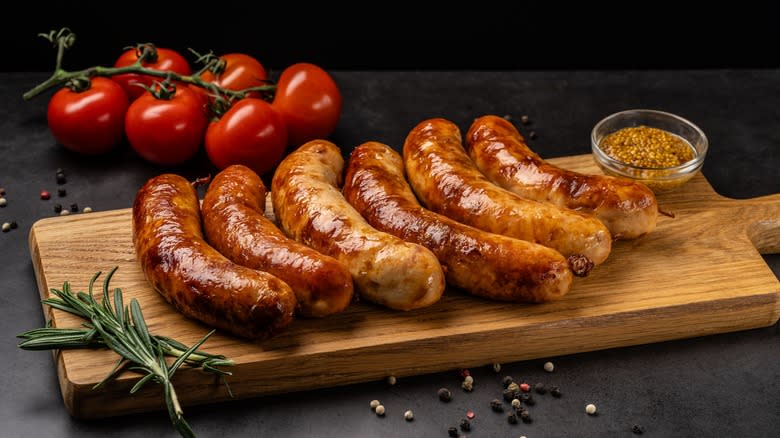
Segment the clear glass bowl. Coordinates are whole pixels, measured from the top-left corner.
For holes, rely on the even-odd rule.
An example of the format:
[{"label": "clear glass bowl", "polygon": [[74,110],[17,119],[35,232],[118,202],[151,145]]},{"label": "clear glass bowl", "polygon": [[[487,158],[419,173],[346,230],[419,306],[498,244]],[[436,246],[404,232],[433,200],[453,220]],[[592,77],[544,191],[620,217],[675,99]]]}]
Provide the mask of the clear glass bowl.
[{"label": "clear glass bowl", "polygon": [[[642,109],[633,109],[615,113],[603,119],[594,126],[591,135],[592,152],[596,162],[605,173],[609,175],[627,178],[644,183],[656,193],[670,191],[679,187],[692,178],[702,167],[708,148],[708,139],[702,130],[690,121],[673,114],[656,110]],[[618,161],[607,154],[599,147],[604,137],[623,128],[641,126],[641,125],[661,129],[677,135],[687,141],[694,148],[694,159],[675,167],[642,167]]]}]

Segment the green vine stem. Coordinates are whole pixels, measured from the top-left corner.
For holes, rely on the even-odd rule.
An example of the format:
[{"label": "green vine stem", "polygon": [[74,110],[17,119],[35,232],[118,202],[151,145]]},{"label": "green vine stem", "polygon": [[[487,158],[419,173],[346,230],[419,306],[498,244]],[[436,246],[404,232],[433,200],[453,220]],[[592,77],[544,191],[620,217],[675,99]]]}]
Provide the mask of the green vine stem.
[{"label": "green vine stem", "polygon": [[203,81],[198,75],[183,75],[173,72],[150,69],[143,66],[142,61],[146,59],[149,47],[147,43],[139,57],[133,65],[121,67],[113,67],[95,66],[76,71],[68,71],[62,68],[62,60],[65,50],[71,47],[75,41],[75,35],[65,27],[59,31],[52,31],[48,34],[39,34],[57,46],[57,57],[54,71],[48,79],[23,94],[24,100],[29,100],[49,89],[66,83],[77,78],[87,78],[95,76],[101,76],[108,77],[116,75],[133,73],[156,77],[193,85],[206,89],[213,95],[226,97],[230,101],[242,99],[252,92],[270,92],[275,90],[276,86],[271,84],[247,88],[240,90],[229,90],[210,82]]}]

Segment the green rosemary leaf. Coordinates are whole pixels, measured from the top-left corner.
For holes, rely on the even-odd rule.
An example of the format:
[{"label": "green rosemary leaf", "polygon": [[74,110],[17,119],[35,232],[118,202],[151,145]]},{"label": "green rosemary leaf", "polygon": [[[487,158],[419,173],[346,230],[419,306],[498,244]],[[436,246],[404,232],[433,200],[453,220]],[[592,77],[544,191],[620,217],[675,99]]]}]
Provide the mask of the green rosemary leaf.
[{"label": "green rosemary leaf", "polygon": [[121,356],[117,361],[114,367],[106,376],[106,377],[95,385],[94,385],[92,389],[97,389],[102,386],[107,382],[114,379],[118,374],[129,362],[123,358]]},{"label": "green rosemary leaf", "polygon": [[137,300],[133,298],[130,303],[130,310],[132,317],[133,323],[133,327],[135,331],[144,342],[151,348],[152,343],[150,337],[146,323],[141,310],[140,305]]},{"label": "green rosemary leaf", "polygon": [[171,366],[168,370],[168,376],[170,380],[173,376],[177,370],[193,352],[205,342],[215,331],[214,329],[208,333],[199,341],[183,353]]},{"label": "green rosemary leaf", "polygon": [[133,394],[143,387],[147,382],[155,377],[154,374],[147,374],[138,381],[133,387],[130,391],[131,394]]},{"label": "green rosemary leaf", "polygon": [[117,288],[114,291],[114,313],[119,324],[121,326],[125,325],[124,318],[124,307],[122,293],[121,289]]}]

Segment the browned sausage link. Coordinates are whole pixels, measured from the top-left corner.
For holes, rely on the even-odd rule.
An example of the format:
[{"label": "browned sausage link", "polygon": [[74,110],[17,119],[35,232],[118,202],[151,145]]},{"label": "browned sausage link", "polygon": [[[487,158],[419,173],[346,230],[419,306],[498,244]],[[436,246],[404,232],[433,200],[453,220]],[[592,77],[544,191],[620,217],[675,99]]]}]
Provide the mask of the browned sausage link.
[{"label": "browned sausage link", "polygon": [[184,178],[170,173],[151,178],[138,192],[133,205],[133,237],[136,253],[144,274],[155,290],[184,315],[239,336],[256,339],[272,335],[290,324],[296,304],[295,295],[287,284],[270,274],[234,264],[205,242],[202,235],[198,200],[196,192]]},{"label": "browned sausage link", "polygon": [[322,140],[316,140],[305,144],[287,156],[279,165],[272,181],[272,200],[277,219],[288,235],[344,263],[352,275],[356,289],[362,298],[394,309],[408,310],[428,306],[440,300],[445,284],[441,266],[433,253],[422,246],[407,242],[371,227],[345,199],[338,188],[344,163],[340,150],[332,143]]},{"label": "browned sausage link", "polygon": [[529,148],[515,126],[503,118],[494,116],[484,116],[475,120],[467,135],[467,148],[471,157],[481,171],[494,183],[523,197],[552,204],[558,206],[592,213],[608,227],[614,238],[628,239],[635,238],[652,231],[656,225],[658,210],[656,199],[652,191],[643,184],[610,176],[588,175],[562,169],[545,161]]},{"label": "browned sausage link", "polygon": [[304,316],[321,317],[344,310],[350,303],[353,293],[352,277],[344,265],[333,258],[322,254],[309,247],[288,238],[268,219],[264,216],[266,189],[260,177],[250,169],[242,165],[234,165],[226,168],[216,175],[205,195],[202,206],[204,229],[208,241],[223,254],[236,263],[273,274],[287,283],[295,292],[298,303],[298,313]]},{"label": "browned sausage link", "polygon": [[569,290],[573,277],[563,256],[555,250],[536,244],[480,230],[460,223],[426,209],[419,204],[404,177],[403,162],[400,155],[387,146],[376,142],[369,142],[361,145],[352,152],[347,171],[343,192],[348,201],[363,215],[372,226],[408,241],[420,244],[432,250],[445,268],[447,283],[478,296],[507,301],[541,302],[560,298]]},{"label": "browned sausage link", "polygon": [[463,223],[491,232],[529,241],[553,248],[567,257],[574,255],[583,255],[596,264],[602,263],[610,253],[612,239],[606,227],[594,217],[540,202],[524,199],[491,183],[479,171],[463,149],[459,128],[445,119],[432,119],[420,123],[407,136],[404,147],[404,162],[408,178],[419,199],[430,209]]}]

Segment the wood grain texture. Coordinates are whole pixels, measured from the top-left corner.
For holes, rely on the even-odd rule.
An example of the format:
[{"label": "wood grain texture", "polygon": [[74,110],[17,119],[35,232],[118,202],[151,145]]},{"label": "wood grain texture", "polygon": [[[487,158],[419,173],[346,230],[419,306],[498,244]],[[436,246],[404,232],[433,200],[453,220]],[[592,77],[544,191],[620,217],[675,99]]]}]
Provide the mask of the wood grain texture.
[{"label": "wood grain texture", "polygon": [[[298,319],[283,334],[262,343],[252,343],[216,333],[203,348],[236,360],[229,383],[236,398],[355,383],[382,378],[388,375],[403,376],[668,340],[774,325],[780,315],[780,283],[759,254],[780,252],[780,194],[747,200],[732,200],[716,194],[703,175],[698,175],[678,191],[659,196],[659,206],[676,217],[660,217],[657,230],[637,240],[616,242],[611,257],[586,278],[576,280],[571,292],[561,301],[537,305],[496,303],[449,289],[441,302],[429,308],[400,313],[368,304],[354,304],[344,313],[317,320]],[[136,260],[132,245],[130,209],[43,219],[34,224],[28,239],[41,297],[48,297],[50,288],[59,288],[66,279],[77,290],[85,290],[92,273],[120,266],[111,285],[123,288],[127,301],[138,298],[151,331],[192,344],[210,329],[180,315],[149,287]],[[159,388],[151,384],[131,397],[128,392],[139,376],[129,373],[99,390],[91,389],[113,366],[117,357],[110,351],[73,351],[58,352],[54,355],[67,411],[79,418],[95,418],[164,408]],[[183,405],[230,400],[222,384],[214,377],[195,370],[180,369],[174,382]],[[599,173],[589,154],[549,160],[563,167],[584,172]],[[45,307],[45,315],[56,327],[75,327],[81,322],[76,317]],[[447,353],[456,348],[463,353],[456,356]]]}]

